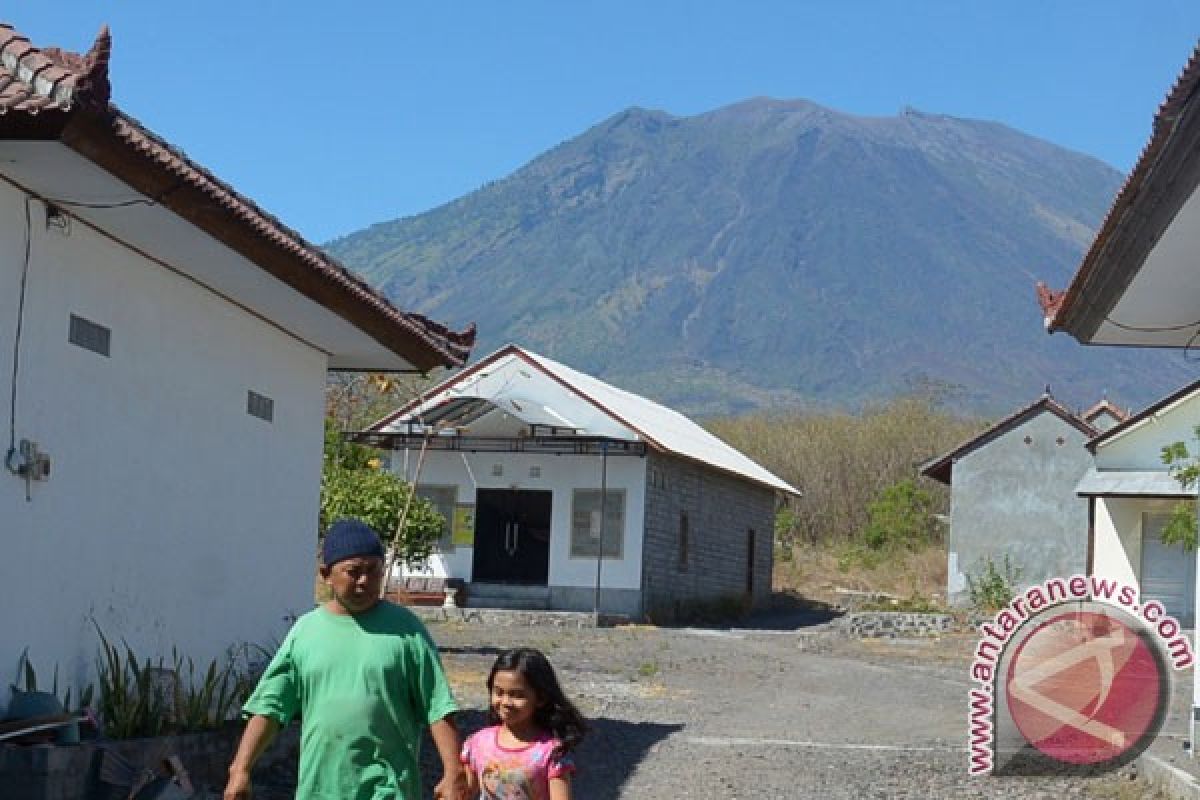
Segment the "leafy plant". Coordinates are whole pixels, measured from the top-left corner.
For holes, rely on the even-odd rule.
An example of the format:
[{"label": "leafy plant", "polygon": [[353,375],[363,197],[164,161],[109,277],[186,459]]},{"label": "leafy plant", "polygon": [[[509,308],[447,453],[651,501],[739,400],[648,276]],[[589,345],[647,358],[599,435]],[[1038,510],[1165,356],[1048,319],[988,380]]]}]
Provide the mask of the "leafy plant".
[{"label": "leafy plant", "polygon": [[222,666],[219,659],[213,659],[205,670],[198,669],[193,659],[182,655],[173,647],[170,663],[161,657],[156,663],[138,658],[131,647],[123,640],[120,647],[109,641],[97,624],[93,621],[101,641],[101,653],[96,665],[99,681],[99,712],[107,737],[118,739],[159,736],[168,733],[190,733],[219,729],[247,698],[254,685],[251,674],[239,671],[232,653],[227,655]]},{"label": "leafy plant", "polygon": [[110,642],[93,619],[101,644],[101,654],[97,661],[97,673],[99,680],[99,712],[107,737],[121,739],[158,736],[166,732],[168,727],[168,696],[157,677],[162,674],[163,664],[161,658],[155,668],[147,658],[144,663],[140,662],[129,645],[123,641],[123,650]]},{"label": "leafy plant", "polygon": [[[1197,547],[1197,516],[1195,500],[1178,502],[1172,509],[1171,516],[1160,535],[1162,542],[1169,545],[1180,544],[1186,552],[1194,552]],[[1186,443],[1178,441],[1161,448],[1161,461],[1168,466],[1169,472],[1185,490],[1194,490],[1200,477],[1200,459],[1192,455]],[[1200,440],[1200,424],[1193,429],[1194,436]]]},{"label": "leafy plant", "polygon": [[[370,525],[396,554],[398,559],[411,564],[419,564],[427,560],[441,536],[447,522],[429,501],[418,496],[412,496],[412,487],[395,474],[382,468],[371,449],[345,442],[327,426],[321,493],[320,528],[322,535],[332,523],[342,518],[357,518]],[[398,530],[402,513],[409,506],[402,530]]]},{"label": "leafy plant", "polygon": [[1160,540],[1167,545],[1181,545],[1185,552],[1194,552],[1197,547],[1197,512],[1195,500],[1178,502],[1172,508],[1169,519],[1160,533]]},{"label": "leafy plant", "polygon": [[931,541],[935,528],[933,495],[918,487],[912,479],[906,478],[886,487],[868,507],[869,518],[863,534],[863,539],[867,546],[875,551],[898,547],[914,549]]},{"label": "leafy plant", "polygon": [[789,506],[784,506],[775,514],[774,525],[775,542],[778,555],[781,561],[793,561],[794,551],[796,540],[797,520],[795,512]]},{"label": "leafy plant", "polygon": [[174,683],[175,693],[173,707],[174,725],[181,732],[195,732],[219,729],[248,696],[253,685],[244,676],[237,674],[233,659],[227,659],[224,666],[219,667],[217,659],[212,660],[202,676],[198,676],[195,664],[191,657],[182,658],[173,648],[173,659],[178,680]]},{"label": "leafy plant", "polygon": [[971,604],[977,611],[995,611],[1008,605],[1015,595],[1015,588],[1022,572],[1020,567],[1012,564],[1009,557],[1006,553],[1003,559],[1003,570],[999,569],[990,556],[981,559],[975,573],[967,572],[966,577]]}]

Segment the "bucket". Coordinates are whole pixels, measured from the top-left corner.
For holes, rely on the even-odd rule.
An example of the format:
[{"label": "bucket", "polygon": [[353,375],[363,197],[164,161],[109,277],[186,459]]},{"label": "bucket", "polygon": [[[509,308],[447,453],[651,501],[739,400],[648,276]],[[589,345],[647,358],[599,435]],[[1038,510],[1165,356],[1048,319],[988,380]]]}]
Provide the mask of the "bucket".
[{"label": "bucket", "polygon": [[[19,720],[60,715],[66,712],[55,694],[48,692],[19,690],[13,687],[7,716],[8,720]],[[65,745],[78,744],[80,740],[79,724],[74,722],[58,729],[56,736],[56,743]]]}]

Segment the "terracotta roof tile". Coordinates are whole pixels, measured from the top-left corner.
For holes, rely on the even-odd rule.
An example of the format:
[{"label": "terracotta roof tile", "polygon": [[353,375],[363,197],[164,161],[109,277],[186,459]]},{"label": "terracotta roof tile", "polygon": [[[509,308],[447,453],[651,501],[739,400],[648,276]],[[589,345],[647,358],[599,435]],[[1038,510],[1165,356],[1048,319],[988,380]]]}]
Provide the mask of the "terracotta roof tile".
[{"label": "terracotta roof tile", "polygon": [[11,111],[35,113],[44,110],[70,111],[76,104],[103,109],[108,103],[110,93],[107,72],[112,40],[106,27],[102,28],[89,52],[83,55],[71,53],[55,48],[40,50],[10,26],[0,23],[0,79],[4,79],[4,87],[0,92],[0,114]]},{"label": "terracotta roof tile", "polygon": [[1156,113],[1150,138],[1107,213],[1092,244],[1081,263],[1069,286],[1063,292],[1055,292],[1058,302],[1048,308],[1044,303],[1045,327],[1051,332],[1062,330],[1068,317],[1074,313],[1084,286],[1108,246],[1109,240],[1113,237],[1155,171],[1159,159],[1165,151],[1180,118],[1192,97],[1200,90],[1200,42],[1198,42],[1172,88]]},{"label": "terracotta roof tile", "polygon": [[[81,55],[54,48],[39,50],[9,25],[0,24],[0,138],[5,137],[4,118],[59,112],[65,120],[53,133],[68,145],[181,216],[228,243],[231,239],[205,226],[215,225],[223,233],[227,228],[213,221],[210,210],[177,195],[184,186],[232,219],[240,229],[240,244],[250,250],[244,239],[257,240],[255,263],[351,321],[422,370],[440,366],[458,367],[466,362],[475,338],[474,324],[458,333],[419,314],[399,310],[381,293],[225,182],[110,103],[108,71],[112,37],[104,26],[89,52]],[[170,185],[168,190],[150,188]]]}]

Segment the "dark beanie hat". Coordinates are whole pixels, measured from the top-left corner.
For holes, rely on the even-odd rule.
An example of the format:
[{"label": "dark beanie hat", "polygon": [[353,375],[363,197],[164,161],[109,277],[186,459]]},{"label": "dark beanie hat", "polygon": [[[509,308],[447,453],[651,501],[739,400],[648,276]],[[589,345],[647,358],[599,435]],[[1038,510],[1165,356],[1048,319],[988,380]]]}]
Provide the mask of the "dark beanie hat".
[{"label": "dark beanie hat", "polygon": [[322,548],[322,564],[328,568],[341,561],[355,557],[384,556],[384,549],[376,532],[368,525],[360,520],[345,518],[335,522],[327,531]]}]

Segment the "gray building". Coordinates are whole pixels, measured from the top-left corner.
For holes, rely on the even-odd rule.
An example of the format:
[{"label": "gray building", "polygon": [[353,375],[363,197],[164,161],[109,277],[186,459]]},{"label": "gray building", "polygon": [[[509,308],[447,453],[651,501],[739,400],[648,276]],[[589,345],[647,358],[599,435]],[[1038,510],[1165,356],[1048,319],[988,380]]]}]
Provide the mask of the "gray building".
[{"label": "gray building", "polygon": [[970,602],[968,577],[975,578],[982,573],[989,561],[1003,573],[1006,559],[1016,573],[1015,590],[1054,577],[1085,573],[1089,565],[1088,506],[1075,495],[1076,486],[1093,461],[1085,445],[1098,431],[1044,393],[1036,402],[1010,415],[977,436],[923,466],[920,472],[951,487],[950,527],[947,542],[947,597],[950,603],[963,606]]}]

